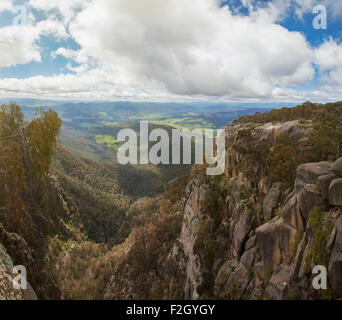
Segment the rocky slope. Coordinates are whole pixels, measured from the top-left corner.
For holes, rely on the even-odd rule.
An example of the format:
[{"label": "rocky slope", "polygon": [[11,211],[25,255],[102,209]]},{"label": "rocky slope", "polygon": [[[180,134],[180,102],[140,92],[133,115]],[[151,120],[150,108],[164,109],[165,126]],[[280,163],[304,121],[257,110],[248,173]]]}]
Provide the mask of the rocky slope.
[{"label": "rocky slope", "polygon": [[[12,273],[13,265],[23,265],[27,270],[27,277],[30,282],[28,292],[22,297],[26,299],[37,298],[36,294],[42,299],[60,299],[61,293],[54,281],[53,276],[49,274],[46,268],[47,261],[45,255],[48,250],[48,242],[47,240],[50,235],[57,234],[62,239],[79,239],[79,235],[70,228],[67,223],[77,212],[72,202],[63,191],[53,177],[48,177],[45,182],[44,191],[44,202],[41,207],[31,208],[30,213],[30,222],[27,226],[27,230],[25,234],[6,230],[6,226],[0,223],[0,246],[4,249],[0,262],[3,261],[2,265],[8,279],[12,279]],[[11,295],[12,290],[17,295],[21,295],[15,290],[13,290],[11,282],[11,290],[6,289],[7,295]],[[4,212],[3,215],[7,215],[10,213]],[[13,219],[9,215],[7,219]],[[34,236],[31,232],[35,232]]]},{"label": "rocky slope", "polygon": [[[203,297],[213,297],[225,299],[324,299],[342,297],[342,158],[333,163],[325,162],[304,164],[297,167],[295,185],[291,188],[286,189],[279,183],[271,183],[268,174],[268,168],[266,163],[241,152],[236,146],[242,142],[239,132],[248,129],[258,143],[265,142],[272,148],[277,138],[284,133],[304,146],[311,131],[311,123],[300,124],[297,120],[285,123],[254,126],[244,125],[231,126],[226,129],[227,155],[225,176],[214,181],[198,175],[189,184],[186,191],[182,231],[168,258],[177,262],[186,275],[186,282],[184,286],[184,298],[197,299]],[[312,268],[319,264],[324,264],[328,270],[329,289],[325,291],[315,291],[312,287]],[[221,197],[220,207],[208,206],[208,201],[213,198],[212,187],[219,186],[215,192]],[[213,260],[210,266],[206,265],[209,255]],[[222,215],[217,219],[213,216],[218,212]],[[218,223],[206,228],[213,221]]]},{"label": "rocky slope", "polygon": [[22,300],[24,299],[24,295],[22,291],[23,290],[15,290],[13,287],[12,280],[12,276],[13,264],[12,260],[6,251],[4,247],[0,244],[0,300]]}]

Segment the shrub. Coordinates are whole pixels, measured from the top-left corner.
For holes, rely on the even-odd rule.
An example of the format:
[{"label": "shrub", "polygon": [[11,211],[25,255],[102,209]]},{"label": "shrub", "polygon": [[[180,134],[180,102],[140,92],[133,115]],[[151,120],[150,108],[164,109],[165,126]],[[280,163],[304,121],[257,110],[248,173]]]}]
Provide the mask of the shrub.
[{"label": "shrub", "polygon": [[276,143],[269,153],[267,157],[267,162],[269,166],[269,176],[272,183],[279,182],[283,183],[287,187],[291,187],[295,179],[296,173],[296,169],[298,165],[298,152],[291,138],[287,135],[283,135],[277,138]]},{"label": "shrub", "polygon": [[311,273],[311,264],[318,265],[328,265],[328,259],[326,249],[327,242],[331,233],[332,229],[331,223],[324,220],[324,212],[320,208],[316,207],[309,212],[308,226],[311,227],[314,235],[313,243],[308,254],[305,258],[305,273]]},{"label": "shrub", "polygon": [[302,291],[301,291],[299,286],[298,283],[294,282],[292,283],[291,283],[289,287],[288,298],[290,300],[300,300],[302,295]]}]

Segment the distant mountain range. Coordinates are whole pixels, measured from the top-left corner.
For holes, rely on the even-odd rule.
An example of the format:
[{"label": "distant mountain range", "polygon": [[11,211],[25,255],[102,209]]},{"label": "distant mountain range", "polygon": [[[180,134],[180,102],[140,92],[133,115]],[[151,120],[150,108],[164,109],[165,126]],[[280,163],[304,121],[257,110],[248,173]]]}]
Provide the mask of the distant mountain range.
[{"label": "distant mountain range", "polygon": [[[23,99],[15,102],[20,105],[25,115],[28,119],[34,117],[35,111],[34,107],[49,108],[53,108],[65,122],[77,124],[82,123],[124,122],[145,120],[152,121],[164,121],[174,119],[192,120],[190,122],[198,122],[202,121],[207,122],[214,128],[223,127],[228,123],[240,116],[257,112],[263,112],[269,110],[271,106],[264,107],[252,104],[242,105],[203,103],[172,103],[128,102],[97,102],[61,103],[56,101]],[[201,128],[207,124],[202,123]],[[10,100],[3,102],[6,103],[10,102]]]},{"label": "distant mountain range", "polygon": [[202,113],[230,112],[241,110],[256,109],[267,110],[286,106],[290,107],[296,105],[296,103],[272,103],[268,102],[264,103],[218,102],[171,102],[167,103],[155,102],[140,102],[118,101],[114,102],[106,101],[102,102],[74,101],[43,100],[39,99],[9,99],[0,99],[0,103],[8,103],[13,102],[18,104],[22,107],[53,107],[64,112],[70,108],[73,110],[85,110],[93,112],[113,112],[113,110],[119,111],[123,111],[125,114],[129,112],[138,112],[142,110],[148,113],[172,113],[176,112],[183,113],[189,112]]},{"label": "distant mountain range", "polygon": [[[25,118],[29,120],[35,117],[36,107],[47,109],[52,107],[63,121],[60,140],[62,144],[78,155],[87,159],[99,161],[112,162],[116,157],[116,143],[109,143],[115,141],[118,131],[124,128],[136,128],[139,121],[147,121],[156,126],[167,128],[190,129],[223,129],[234,120],[245,115],[252,115],[258,112],[264,112],[271,109],[271,105],[265,104],[264,105],[251,103],[244,104],[238,103],[216,103],[210,102],[186,103],[128,102],[63,102],[50,100],[21,99],[14,101],[20,105]],[[9,99],[3,103],[14,102]],[[278,108],[285,104],[277,104]]]}]

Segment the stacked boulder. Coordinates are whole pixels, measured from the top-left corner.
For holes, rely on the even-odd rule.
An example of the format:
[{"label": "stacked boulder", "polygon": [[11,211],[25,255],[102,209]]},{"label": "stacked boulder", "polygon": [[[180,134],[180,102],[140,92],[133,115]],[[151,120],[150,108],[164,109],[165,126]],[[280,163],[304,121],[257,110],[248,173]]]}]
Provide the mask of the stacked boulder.
[{"label": "stacked boulder", "polygon": [[331,167],[333,174],[331,174],[330,178],[331,178],[329,186],[329,190],[328,195],[329,193],[329,203],[334,206],[342,206],[342,158],[341,158],[335,162]]},{"label": "stacked boulder", "polygon": [[[305,258],[309,251],[313,240],[313,235],[311,229],[307,227],[310,212],[313,208],[317,207],[326,212],[325,216],[331,218],[333,222],[333,231],[328,242],[327,249],[329,256],[328,274],[330,286],[338,297],[342,297],[342,216],[337,208],[342,206],[342,158],[332,164],[328,162],[312,163],[305,164],[298,167],[294,190],[286,200],[280,216],[273,219],[256,230],[257,243],[260,249],[263,263],[265,267],[275,270],[266,290],[272,298],[281,299],[285,298],[288,291],[290,282],[296,280],[301,281],[304,277]],[[296,234],[303,234],[303,238],[299,244],[295,258],[291,257]],[[310,298],[310,289],[306,288],[308,295],[304,298]],[[303,287],[311,285],[303,282]]]},{"label": "stacked boulder", "polygon": [[6,250],[2,244],[0,242],[0,300],[22,300],[24,299],[24,295],[22,291],[20,290],[16,290],[13,288],[12,279],[13,262],[12,262],[11,258],[6,251]]},{"label": "stacked boulder", "polygon": [[305,230],[308,219],[309,212],[315,207],[317,207],[324,211],[328,211],[333,207],[342,207],[342,158],[332,164],[328,162],[310,163],[302,165],[297,168],[297,174],[294,191],[290,195],[285,202],[282,212],[282,217],[284,218],[285,222],[297,229],[303,231]]},{"label": "stacked boulder", "polygon": [[[307,163],[298,167],[293,191],[287,190],[279,183],[269,184],[268,170],[235,149],[239,141],[239,131],[246,129],[243,125],[229,126],[226,132],[227,157],[226,166],[226,183],[222,186],[227,192],[224,209],[225,213],[222,224],[228,235],[223,240],[227,248],[213,265],[214,287],[214,296],[220,299],[302,299],[317,299],[321,298],[312,286],[311,264],[317,263],[315,257],[311,258],[315,237],[314,231],[308,224],[310,211],[317,207],[325,213],[321,228],[329,238],[327,242],[322,244],[326,248],[329,285],[336,297],[342,297],[342,218],[340,205],[342,210],[342,158],[333,163],[329,162]],[[185,289],[187,298],[195,299],[199,297],[197,288],[203,279],[201,266],[192,248],[195,243],[199,220],[205,216],[196,200],[204,197],[197,197],[195,201],[188,200],[184,216],[182,235],[179,241],[183,247],[185,265],[184,269],[187,277]],[[305,144],[311,125],[303,129],[297,121],[284,124],[268,124],[251,129],[251,134],[270,144],[274,144],[275,138],[283,132],[292,138],[301,137],[300,143]],[[193,192],[200,193],[200,187],[196,187]]]}]

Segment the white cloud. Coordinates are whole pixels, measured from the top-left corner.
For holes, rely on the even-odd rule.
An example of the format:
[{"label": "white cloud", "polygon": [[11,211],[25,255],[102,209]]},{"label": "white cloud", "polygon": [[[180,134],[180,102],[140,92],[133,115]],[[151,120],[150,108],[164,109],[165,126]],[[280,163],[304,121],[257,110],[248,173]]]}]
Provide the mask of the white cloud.
[{"label": "white cloud", "polygon": [[0,13],[4,11],[12,11],[13,7],[13,5],[12,1],[8,0],[1,0],[0,5]]},{"label": "white cloud", "polygon": [[268,2],[264,2],[259,0],[243,0],[241,5],[249,11],[250,15],[263,13],[267,13],[269,19],[270,17],[274,21],[281,21],[290,16],[294,14],[297,18],[302,20],[305,14],[313,14],[313,9],[318,5],[322,5],[326,7],[328,11],[328,17],[332,19],[342,19],[342,1],[336,0],[273,0]]},{"label": "white cloud", "polygon": [[46,0],[29,0],[28,5],[30,7],[44,12],[50,14],[56,12],[63,17],[63,22],[67,24],[70,21],[76,16],[77,12],[86,6],[91,0],[60,0],[56,1]]},{"label": "white cloud", "polygon": [[[217,0],[197,0],[197,2],[178,0],[63,0],[53,2],[49,0],[29,0],[29,6],[45,13],[45,19],[39,22],[33,21],[21,37],[13,36],[13,48],[5,48],[5,58],[0,63],[0,67],[41,60],[39,42],[42,35],[51,35],[58,39],[73,38],[80,46],[80,51],[62,47],[51,53],[52,57],[62,56],[79,64],[76,68],[69,63],[65,68],[75,74],[46,77],[37,76],[26,79],[0,79],[0,96],[16,90],[27,96],[103,99],[125,98],[130,99],[204,99],[215,96],[225,99],[272,99],[276,100],[307,99],[309,95],[329,98],[341,96],[342,63],[340,53],[341,46],[332,40],[315,49],[307,42],[304,35],[298,32],[292,32],[276,23],[287,15],[289,8],[296,8],[298,17],[312,10],[317,0],[274,0],[262,6],[255,0],[243,1],[250,12],[249,16],[234,15],[228,7],[220,8]],[[327,83],[326,88],[309,91],[300,89],[315,77],[313,63],[317,64]],[[321,0],[331,8],[339,8],[341,1]],[[12,27],[8,27],[7,33],[16,32]],[[16,47],[20,49],[16,55],[12,55]],[[0,32],[0,43],[4,36]],[[298,87],[297,91],[288,87]]]},{"label": "white cloud", "polygon": [[51,55],[54,59],[55,58],[58,56],[62,56],[66,58],[71,59],[80,64],[88,64],[89,62],[89,57],[86,55],[80,50],[76,51],[76,50],[69,49],[62,47],[59,48],[59,49],[54,52],[51,53]]},{"label": "white cloud", "polygon": [[39,45],[39,42],[42,36],[51,36],[58,40],[67,39],[69,35],[64,24],[55,17],[51,16],[46,19],[41,21],[37,21],[34,15],[28,11],[27,14],[27,25],[15,25],[13,24],[0,28],[0,48],[1,52],[0,67],[9,67],[17,65],[29,63],[33,61],[40,62],[42,61],[41,54],[42,50]]},{"label": "white cloud", "polygon": [[314,7],[318,5],[322,5],[326,7],[328,11],[329,17],[336,19],[342,19],[342,1],[336,0],[273,0],[275,4],[283,9],[287,10],[292,7],[299,18],[302,19],[305,14],[313,14]]},{"label": "white cloud", "polygon": [[275,85],[291,85],[313,78],[314,71],[310,64],[311,51],[303,35],[289,31],[265,18],[266,13],[251,18],[232,15],[228,8],[218,8],[216,0],[198,0],[195,5],[189,1],[173,0],[154,0],[124,1],[96,0],[80,13],[70,25],[70,32],[86,54],[96,59],[101,65],[117,67],[124,66],[127,79],[131,77],[141,81],[159,81],[171,92],[177,94],[192,95],[196,94],[217,95],[268,96]]},{"label": "white cloud", "polygon": [[35,45],[35,41],[40,37],[37,31],[34,27],[30,26],[23,27],[19,26],[10,26],[8,27],[0,28],[0,48],[1,52],[0,67],[6,67],[13,66],[19,64],[25,64],[32,61],[41,61],[41,56],[39,50],[39,48]]},{"label": "white cloud", "polygon": [[57,19],[49,18],[51,19],[44,20],[36,23],[35,26],[40,37],[43,36],[48,36],[52,35],[54,37],[58,40],[64,40],[70,37],[69,36],[69,35],[64,24]]},{"label": "white cloud", "polygon": [[332,85],[336,84],[342,86],[342,44],[338,44],[338,43],[331,39],[323,43],[320,47],[315,50],[315,63],[319,66],[320,70],[323,74],[324,78],[323,78],[328,84]]},{"label": "white cloud", "polygon": [[[117,85],[113,82],[111,72],[97,69],[76,74],[61,75],[48,77],[41,76],[37,76],[24,79],[0,79],[0,98],[46,98],[60,100],[125,100],[140,101],[144,100],[165,102],[166,101],[230,101],[261,102],[257,96],[245,97],[243,99],[238,95],[233,95],[217,97],[210,97],[203,95],[194,97],[186,95],[184,96],[175,95],[167,92],[164,87],[157,83],[142,84],[135,86],[127,85],[123,84]],[[310,100],[314,102],[333,101],[341,100],[342,85],[337,91],[335,87],[325,86],[327,87],[315,90],[298,90],[277,87],[272,89],[272,93],[267,97],[263,97],[261,101],[295,102],[294,103]]]},{"label": "white cloud", "polygon": [[94,69],[85,71],[77,74],[62,74],[55,76],[47,77],[41,76],[37,76],[24,79],[0,79],[0,97],[28,97],[63,99],[109,100],[114,98],[131,100],[138,99],[153,99],[157,100],[170,99],[176,99],[176,96],[165,93],[165,89],[159,87],[152,84],[147,85],[145,84],[134,86],[122,84],[118,86],[113,83],[112,73],[107,70]]}]

